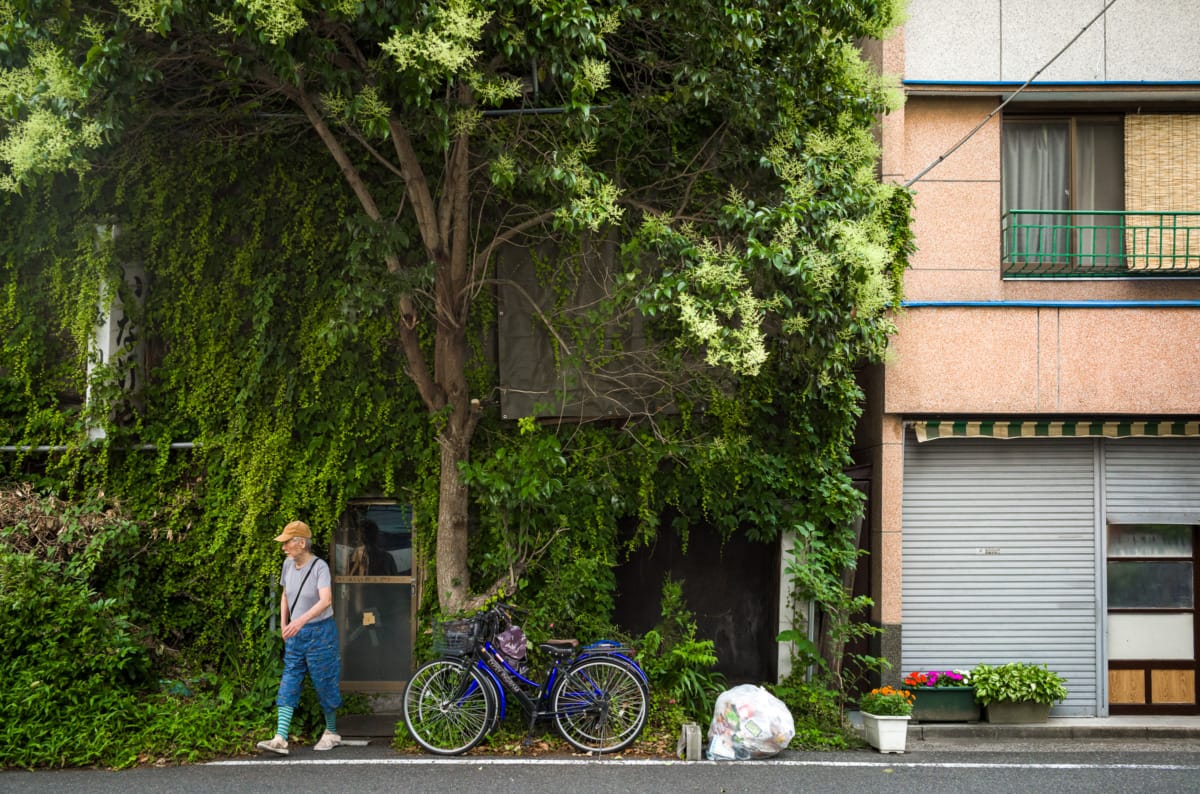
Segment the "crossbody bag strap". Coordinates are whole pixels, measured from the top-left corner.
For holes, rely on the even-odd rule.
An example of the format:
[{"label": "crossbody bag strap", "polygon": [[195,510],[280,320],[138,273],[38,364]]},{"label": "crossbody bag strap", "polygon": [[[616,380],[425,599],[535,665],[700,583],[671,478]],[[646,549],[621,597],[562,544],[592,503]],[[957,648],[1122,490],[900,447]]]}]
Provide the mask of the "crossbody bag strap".
[{"label": "crossbody bag strap", "polygon": [[288,622],[290,623],[293,617],[295,607],[302,593],[303,588],[316,565],[319,560],[318,559],[314,559],[302,580],[297,592],[296,598],[289,607],[288,616]]}]

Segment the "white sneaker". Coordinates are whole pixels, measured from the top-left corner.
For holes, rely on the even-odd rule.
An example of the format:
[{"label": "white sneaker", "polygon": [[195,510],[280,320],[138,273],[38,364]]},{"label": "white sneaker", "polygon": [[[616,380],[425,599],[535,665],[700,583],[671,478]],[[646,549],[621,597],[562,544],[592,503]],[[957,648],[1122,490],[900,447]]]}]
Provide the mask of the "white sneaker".
[{"label": "white sneaker", "polygon": [[285,756],[289,754],[288,745],[287,741],[277,733],[271,740],[261,741],[256,744],[258,749]]},{"label": "white sneaker", "polygon": [[317,751],[325,751],[330,750],[342,744],[340,735],[326,730],[318,742],[313,749]]}]

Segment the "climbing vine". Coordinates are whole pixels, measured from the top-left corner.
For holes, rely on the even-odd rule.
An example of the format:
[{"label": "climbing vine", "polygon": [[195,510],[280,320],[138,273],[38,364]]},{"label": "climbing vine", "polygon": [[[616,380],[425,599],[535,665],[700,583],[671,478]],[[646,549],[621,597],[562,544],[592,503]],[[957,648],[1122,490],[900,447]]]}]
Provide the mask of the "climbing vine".
[{"label": "climbing vine", "polygon": [[[876,182],[870,126],[893,100],[852,44],[884,33],[899,18],[897,2],[751,4],[744,10],[702,2],[615,3],[520,2],[504,13],[476,1],[434,7],[328,4],[283,9],[229,3],[217,15],[182,4],[125,3],[92,17],[38,7],[5,23],[4,181],[0,212],[0,476],[81,504],[121,503],[145,548],[128,605],[132,625],[160,667],[211,670],[252,688],[272,674],[278,550],[269,540],[286,520],[303,516],[326,545],[349,499],[370,494],[400,497],[414,505],[417,571],[450,574],[427,593],[421,610],[472,603],[491,583],[537,607],[539,621],[593,636],[607,628],[615,598],[614,566],[643,544],[681,542],[699,527],[757,543],[802,526],[840,550],[862,502],[844,473],[861,400],[855,369],[883,355],[910,242],[907,192]],[[511,422],[498,411],[496,253],[505,245],[529,251],[559,325],[554,364],[579,374],[628,352],[604,317],[640,320],[638,375],[665,384],[652,410],[585,423]],[[571,269],[597,240],[611,240],[608,293],[571,319]],[[92,336],[116,300],[131,320],[112,360],[98,358]],[[470,554],[439,553],[438,520]],[[23,124],[47,107],[63,108],[60,126]],[[71,73],[46,41],[81,54],[82,67]],[[119,145],[97,149],[97,133],[121,130]],[[38,147],[46,148],[57,177],[36,167]],[[143,102],[156,113],[119,115]],[[523,116],[526,101],[549,112]]]},{"label": "climbing vine", "polygon": [[[36,471],[40,484],[62,491],[91,488],[118,495],[154,536],[161,576],[145,583],[138,607],[168,635],[189,638],[187,645],[218,651],[227,641],[229,628],[251,612],[263,613],[278,562],[270,531],[289,516],[302,515],[316,527],[332,528],[348,498],[369,493],[401,495],[410,490],[428,447],[429,428],[395,357],[385,319],[357,319],[345,283],[370,291],[343,252],[354,247],[345,219],[346,198],[318,158],[280,157],[281,147],[250,138],[234,146],[196,141],[187,146],[148,135],[83,190],[68,190],[64,179],[22,200],[8,198],[9,232],[5,241],[4,372],[4,441],[10,445],[67,449],[19,454],[0,461],[8,478]],[[89,357],[103,292],[131,291],[123,276],[135,268],[144,277],[144,297],[126,294],[125,307],[146,354],[135,405],[110,413],[84,408]],[[110,370],[93,372],[91,402],[113,406],[123,398],[121,363],[105,362]],[[103,452],[83,454],[89,424],[106,430]]]}]

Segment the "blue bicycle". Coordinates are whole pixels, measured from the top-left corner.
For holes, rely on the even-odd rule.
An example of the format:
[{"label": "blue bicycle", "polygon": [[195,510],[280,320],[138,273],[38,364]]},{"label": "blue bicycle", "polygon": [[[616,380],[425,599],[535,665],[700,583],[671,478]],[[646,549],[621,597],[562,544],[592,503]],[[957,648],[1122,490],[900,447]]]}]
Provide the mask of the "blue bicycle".
[{"label": "blue bicycle", "polygon": [[504,719],[509,700],[515,700],[528,717],[530,742],[536,722],[551,719],[564,739],[580,751],[599,754],[617,752],[629,746],[644,728],[649,710],[649,686],[645,674],[632,658],[632,649],[604,640],[581,648],[577,640],[552,640],[537,645],[552,661],[543,683],[538,683],[494,646],[497,635],[512,625],[513,607],[500,603],[472,617],[434,624],[434,647],[441,657],[416,669],[407,685],[403,701],[403,717],[410,734],[425,750],[442,755],[462,754],[474,747]]}]

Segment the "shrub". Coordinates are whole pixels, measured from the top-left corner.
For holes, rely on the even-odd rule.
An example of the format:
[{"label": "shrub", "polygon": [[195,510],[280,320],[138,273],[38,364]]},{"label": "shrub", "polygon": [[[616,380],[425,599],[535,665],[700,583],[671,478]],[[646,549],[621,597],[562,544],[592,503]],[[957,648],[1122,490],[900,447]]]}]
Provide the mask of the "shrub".
[{"label": "shrub", "polygon": [[697,627],[693,616],[684,603],[681,583],[667,579],[663,584],[662,607],[662,620],[657,628],[646,633],[639,643],[638,661],[647,674],[652,692],[680,705],[690,720],[705,725],[711,720],[716,698],[725,687],[725,677],[714,669],[717,662],[713,641],[696,638]]},{"label": "shrub", "polygon": [[101,597],[62,564],[27,554],[0,553],[0,702],[0,768],[98,766],[118,768],[156,761],[193,761],[249,748],[253,737],[267,728],[263,693],[245,690],[227,679],[205,674],[160,683],[152,673],[149,655],[141,638],[115,600]]},{"label": "shrub", "polygon": [[69,693],[70,682],[83,683],[94,679],[106,686],[124,688],[144,680],[149,670],[146,651],[135,637],[126,615],[118,607],[114,600],[101,598],[83,581],[67,574],[59,564],[37,559],[29,555],[0,553],[0,605],[4,618],[0,623],[0,645],[5,651],[0,667],[0,687],[20,676],[32,684],[51,684],[63,694]]},{"label": "shrub", "polygon": [[846,749],[858,743],[856,735],[848,729],[843,717],[841,694],[820,679],[807,680],[801,672],[794,672],[779,684],[768,684],[766,688],[786,705],[792,714],[795,726],[795,735],[789,747],[798,750],[811,750],[818,749],[833,750]]},{"label": "shrub", "polygon": [[1030,702],[1049,704],[1063,700],[1068,694],[1064,679],[1045,665],[1019,662],[1012,662],[996,666],[980,664],[971,670],[971,682],[975,689],[975,699],[982,705],[986,706],[995,701]]}]

